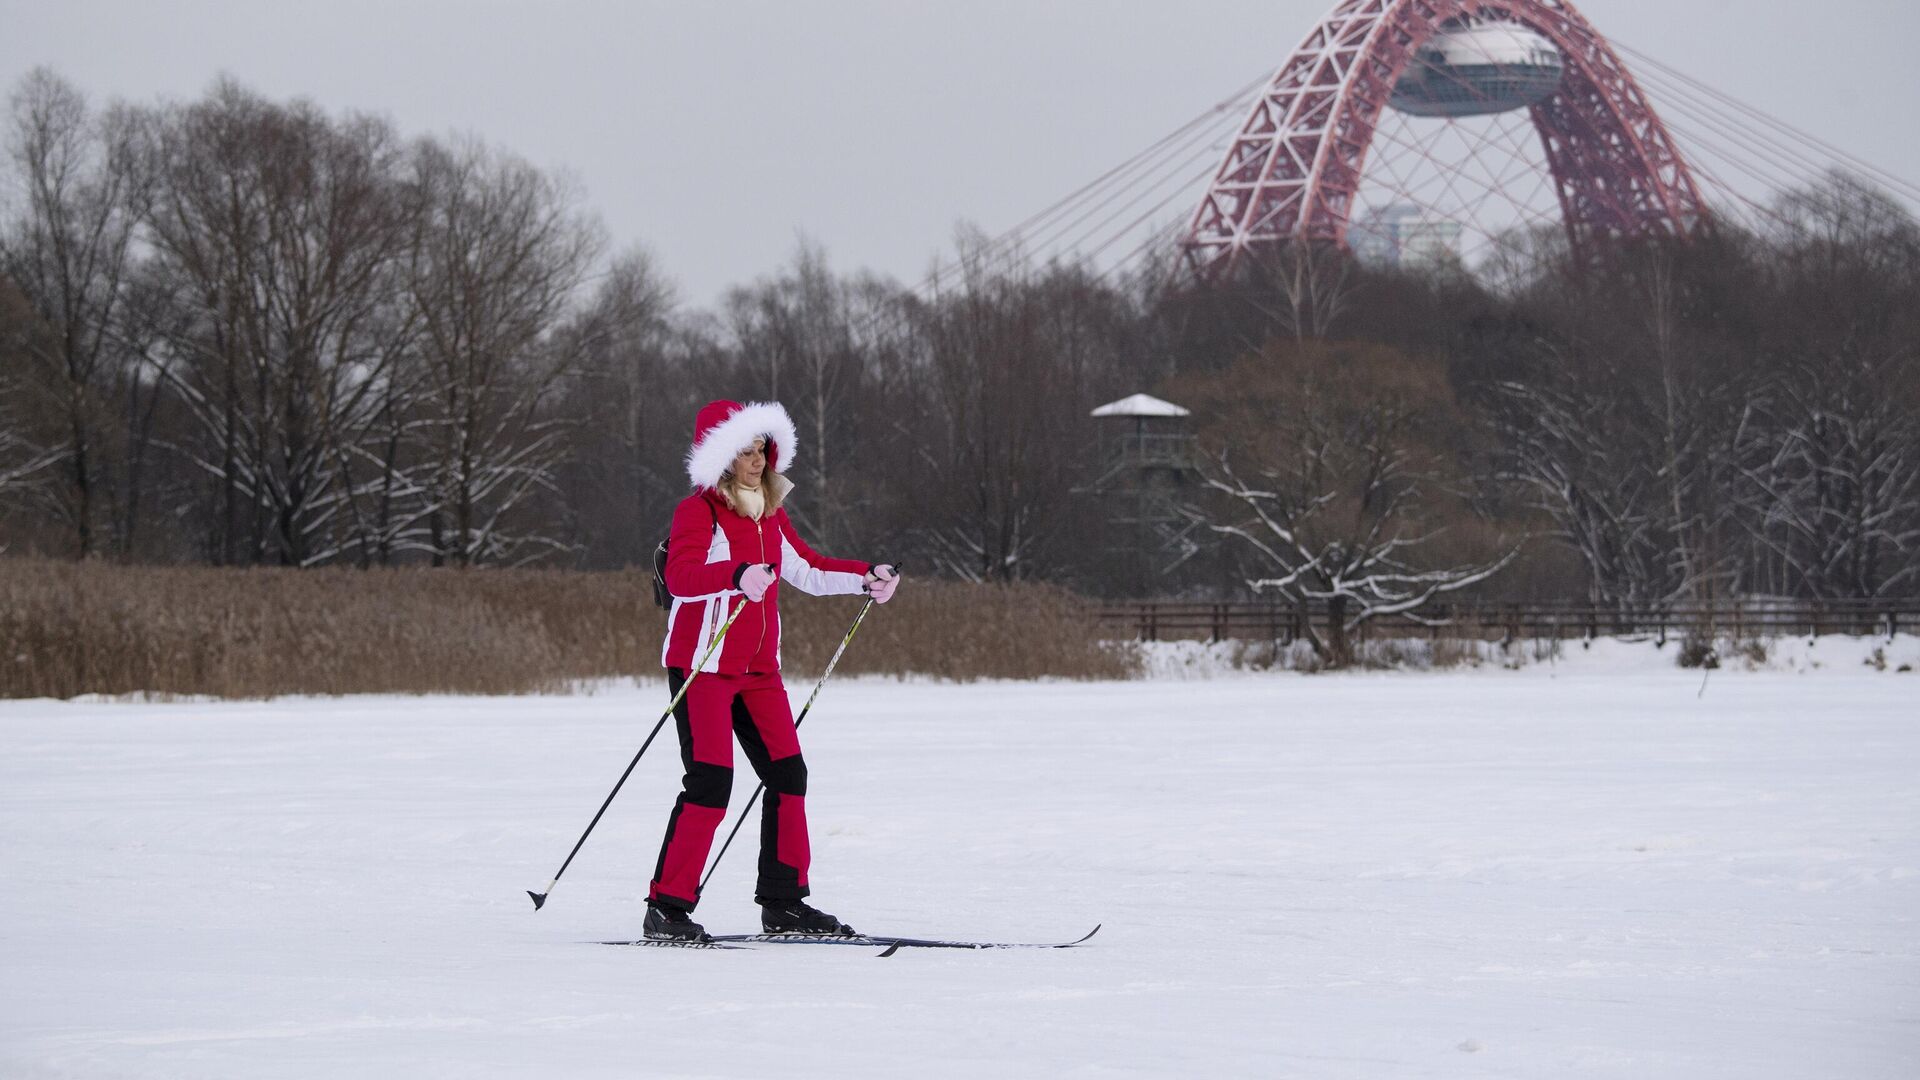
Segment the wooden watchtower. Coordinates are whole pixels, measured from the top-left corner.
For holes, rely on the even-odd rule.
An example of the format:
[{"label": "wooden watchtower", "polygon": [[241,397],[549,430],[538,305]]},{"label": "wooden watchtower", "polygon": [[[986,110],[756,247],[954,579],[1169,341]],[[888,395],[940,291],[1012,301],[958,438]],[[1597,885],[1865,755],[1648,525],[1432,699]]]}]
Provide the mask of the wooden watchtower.
[{"label": "wooden watchtower", "polygon": [[1113,431],[1101,441],[1107,450],[1099,476],[1080,490],[1096,497],[1104,508],[1118,580],[1113,585],[1132,596],[1146,596],[1157,590],[1158,579],[1199,550],[1188,534],[1194,526],[1182,508],[1197,480],[1195,436],[1186,428],[1189,409],[1142,393],[1100,406],[1090,416],[1107,422]]}]

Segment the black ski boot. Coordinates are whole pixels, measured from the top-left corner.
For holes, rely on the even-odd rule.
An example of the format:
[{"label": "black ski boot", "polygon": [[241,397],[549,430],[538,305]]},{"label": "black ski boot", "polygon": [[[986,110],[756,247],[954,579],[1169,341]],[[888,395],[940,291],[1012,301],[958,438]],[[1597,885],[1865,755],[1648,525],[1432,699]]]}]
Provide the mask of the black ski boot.
[{"label": "black ski boot", "polygon": [[834,916],[819,910],[798,899],[774,899],[756,898],[762,909],[762,924],[765,932],[771,934],[796,934],[830,936],[856,936],[856,932]]},{"label": "black ski boot", "polygon": [[646,939],[703,942],[711,940],[702,926],[692,920],[688,912],[677,907],[661,905],[649,902],[643,925],[643,932]]}]

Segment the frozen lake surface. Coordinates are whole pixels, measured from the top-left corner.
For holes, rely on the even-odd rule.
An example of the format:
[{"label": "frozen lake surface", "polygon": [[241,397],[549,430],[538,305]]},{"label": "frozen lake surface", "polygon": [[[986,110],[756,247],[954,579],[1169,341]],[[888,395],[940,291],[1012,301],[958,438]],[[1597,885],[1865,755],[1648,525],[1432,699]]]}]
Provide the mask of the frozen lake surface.
[{"label": "frozen lake surface", "polygon": [[[671,742],[658,742],[540,913],[530,907],[665,704],[658,685],[567,698],[298,700],[267,703],[0,702],[0,1077],[1354,1077],[1920,1077],[1920,676],[1845,664],[1810,673],[1716,673],[1701,697],[1699,672],[1591,661],[1516,672],[1239,677],[1123,684],[830,684],[802,731],[811,769],[815,901],[865,931],[1054,941],[1105,924],[1088,948],[970,953],[789,946],[734,953],[610,948],[586,942],[640,934],[643,894],[678,776]],[[717,873],[699,915],[713,931],[753,929],[751,828]]]}]

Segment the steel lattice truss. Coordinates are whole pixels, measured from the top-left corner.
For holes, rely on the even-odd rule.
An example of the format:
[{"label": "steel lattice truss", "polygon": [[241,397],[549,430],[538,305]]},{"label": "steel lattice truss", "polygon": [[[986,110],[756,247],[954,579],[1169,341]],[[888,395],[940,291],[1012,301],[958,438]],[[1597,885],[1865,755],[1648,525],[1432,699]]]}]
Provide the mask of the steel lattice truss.
[{"label": "steel lattice truss", "polygon": [[1528,110],[1544,154],[1569,241],[1577,253],[1611,238],[1693,234],[1707,218],[1700,192],[1673,139],[1614,50],[1566,0],[1342,0],[1293,53],[1256,102],[1194,214],[1183,245],[1193,269],[1209,278],[1224,273],[1249,249],[1293,240],[1344,245],[1365,166],[1395,86],[1419,47],[1451,20],[1488,19],[1518,23],[1548,39],[1561,53],[1566,70],[1558,92]]}]

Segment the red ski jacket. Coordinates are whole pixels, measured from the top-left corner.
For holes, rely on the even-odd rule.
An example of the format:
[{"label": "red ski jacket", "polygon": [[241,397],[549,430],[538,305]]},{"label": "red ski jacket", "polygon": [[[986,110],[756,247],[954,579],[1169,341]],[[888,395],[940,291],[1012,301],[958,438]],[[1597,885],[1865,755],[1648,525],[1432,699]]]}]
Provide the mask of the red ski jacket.
[{"label": "red ski jacket", "polygon": [[[716,490],[704,489],[682,501],[676,509],[669,534],[664,580],[673,597],[663,655],[663,666],[687,670],[700,661],[730,614],[744,602],[721,647],[699,670],[724,674],[777,673],[780,669],[779,592],[784,582],[812,595],[861,593],[871,563],[820,556],[800,538],[783,508],[756,521],[733,510]],[[770,564],[778,577],[760,603],[747,602],[737,586],[740,575],[750,564]]]}]

